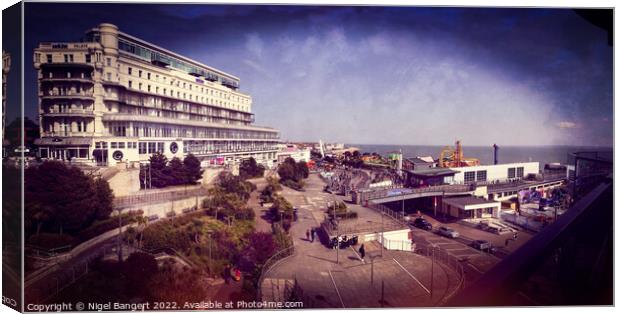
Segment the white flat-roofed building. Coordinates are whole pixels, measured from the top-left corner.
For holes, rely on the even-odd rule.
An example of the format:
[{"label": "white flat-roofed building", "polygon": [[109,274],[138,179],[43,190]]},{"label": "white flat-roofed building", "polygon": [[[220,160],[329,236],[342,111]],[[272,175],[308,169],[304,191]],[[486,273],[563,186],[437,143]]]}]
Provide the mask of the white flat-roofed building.
[{"label": "white flat-roofed building", "polygon": [[539,162],[525,162],[523,163],[517,163],[499,164],[448,168],[458,172],[454,174],[453,183],[457,184],[480,183],[485,183],[504,182],[524,178],[531,174],[539,174]]},{"label": "white flat-roofed building", "polygon": [[290,157],[297,162],[303,161],[306,162],[310,162],[311,152],[309,148],[301,148],[296,145],[290,145],[290,144],[281,148],[279,152],[276,153],[278,163],[284,162],[286,158]]},{"label": "white flat-roofed building", "polygon": [[445,198],[442,201],[441,212],[452,217],[462,219],[491,218],[498,218],[501,206],[501,202],[497,201],[487,200],[486,199],[472,196],[467,196],[463,197]]},{"label": "white flat-roofed building", "polygon": [[239,78],[119,31],[115,25],[104,23],[88,31],[82,41],[70,43],[40,43],[34,52],[34,67],[38,70],[40,139],[36,140],[41,158],[59,159],[108,166],[121,162],[145,162],[154,152],[161,152],[169,158],[176,157],[182,158],[190,153],[205,161],[223,161],[228,164],[251,157],[268,166],[275,160],[279,138],[279,130],[253,125],[252,96],[239,91]]}]

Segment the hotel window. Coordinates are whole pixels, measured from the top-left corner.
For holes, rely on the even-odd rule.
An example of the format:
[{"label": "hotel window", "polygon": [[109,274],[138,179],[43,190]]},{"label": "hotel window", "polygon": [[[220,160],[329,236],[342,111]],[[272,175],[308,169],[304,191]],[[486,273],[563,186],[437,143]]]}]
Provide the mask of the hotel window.
[{"label": "hotel window", "polygon": [[163,94],[166,95],[166,88],[163,89]]},{"label": "hotel window", "polygon": [[47,61],[47,63],[52,63],[52,54],[48,54],[46,55]]},{"label": "hotel window", "polygon": [[518,167],[516,171],[517,171],[516,177],[517,176],[519,178],[523,178],[524,174],[524,167]]},{"label": "hotel window", "polygon": [[111,149],[115,149],[118,148],[118,143],[116,142],[111,142]]},{"label": "hotel window", "polygon": [[508,168],[507,172],[508,170],[507,177],[510,179],[515,178],[515,168]]},{"label": "hotel window", "polygon": [[132,68],[130,67],[128,67],[128,75],[132,75]]},{"label": "hotel window", "polygon": [[107,80],[110,81],[111,81],[111,73],[107,73],[106,76],[107,74]]},{"label": "hotel window", "polygon": [[155,78],[156,81],[159,81],[159,75],[156,75]]},{"label": "hotel window", "polygon": [[151,90],[151,85],[148,85],[147,87],[147,91],[150,92]]},{"label": "hotel window", "polygon": [[142,77],[142,70],[139,70],[138,73],[138,77]]},{"label": "hotel window", "polygon": [[474,182],[475,180],[475,176],[476,172],[474,171],[469,171],[464,173],[464,182],[467,183]]},{"label": "hotel window", "polygon": [[139,154],[146,154],[147,152],[147,146],[146,144],[148,143],[140,142],[139,145]]},{"label": "hotel window", "polygon": [[147,79],[150,80],[151,78],[151,73],[149,72],[147,72]]},{"label": "hotel window", "polygon": [[131,88],[132,88],[132,81],[128,81],[128,87]]},{"label": "hotel window", "polygon": [[487,171],[485,170],[480,170],[482,171],[477,171],[476,176],[476,181],[481,182],[483,182],[487,180]]},{"label": "hotel window", "polygon": [[156,86],[155,88],[155,92],[158,93],[159,93],[159,87]]},{"label": "hotel window", "polygon": [[142,83],[139,83],[138,88],[140,90],[142,90]]},{"label": "hotel window", "polygon": [[106,58],[106,64],[107,66],[111,66],[111,58],[107,57],[109,58]]},{"label": "hotel window", "polygon": [[156,152],[155,145],[157,143],[153,142],[149,142],[148,145],[148,152],[149,154],[152,153]]},{"label": "hotel window", "polygon": [[125,147],[125,142],[119,142],[118,144],[118,148],[120,149],[124,149]]},{"label": "hotel window", "polygon": [[184,81],[183,86],[184,90],[186,87],[186,83]]},{"label": "hotel window", "polygon": [[85,57],[85,62],[87,63],[91,63],[91,56],[90,54],[86,54]]},{"label": "hotel window", "polygon": [[161,153],[165,152],[164,151],[164,143],[162,142],[157,142],[157,151]]}]

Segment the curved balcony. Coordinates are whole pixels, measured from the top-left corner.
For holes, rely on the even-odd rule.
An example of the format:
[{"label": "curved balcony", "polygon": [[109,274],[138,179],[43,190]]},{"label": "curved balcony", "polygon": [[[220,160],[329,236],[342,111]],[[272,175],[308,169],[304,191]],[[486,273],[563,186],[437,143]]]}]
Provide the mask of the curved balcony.
[{"label": "curved balcony", "polygon": [[79,93],[54,94],[47,94],[43,93],[39,95],[41,96],[40,97],[45,100],[47,99],[51,100],[64,99],[74,99],[87,100],[94,101],[94,97],[93,94]]},{"label": "curved balcony", "polygon": [[81,109],[73,109],[61,110],[55,109],[51,109],[44,113],[45,116],[50,117],[70,116],[81,117],[94,117],[94,112],[93,110]]},{"label": "curved balcony", "polygon": [[246,130],[255,131],[260,131],[274,133],[279,132],[275,129],[267,127],[226,124],[192,120],[182,119],[176,119],[163,117],[132,114],[115,113],[113,114],[103,114],[103,122],[113,122],[117,121],[134,122],[141,122],[165,124],[186,126],[205,127],[228,129]]},{"label": "curved balcony", "polygon": [[88,69],[92,69],[95,67],[91,64],[85,63],[65,62],[57,62],[55,63],[41,63],[40,66],[44,68],[79,68]]},{"label": "curved balcony", "polygon": [[72,77],[72,78],[65,77],[63,78],[41,78],[40,81],[45,83],[66,82],[77,82],[90,84],[94,84],[94,83],[93,79],[87,78]]}]

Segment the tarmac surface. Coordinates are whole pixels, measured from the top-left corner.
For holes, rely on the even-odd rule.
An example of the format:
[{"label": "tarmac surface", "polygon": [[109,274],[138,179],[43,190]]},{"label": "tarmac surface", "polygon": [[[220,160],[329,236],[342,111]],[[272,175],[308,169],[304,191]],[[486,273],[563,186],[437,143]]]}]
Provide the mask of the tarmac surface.
[{"label": "tarmac surface", "polygon": [[[408,251],[394,251],[382,250],[377,242],[365,242],[366,256],[362,261],[357,250],[359,246],[336,250],[326,247],[327,235],[321,234],[313,243],[306,239],[306,231],[314,227],[318,227],[324,216],[324,211],[328,201],[333,202],[334,198],[341,201],[342,197],[323,192],[324,183],[315,173],[306,180],[305,192],[300,192],[284,187],[281,195],[299,209],[298,220],[290,229],[296,252],[269,269],[261,285],[262,300],[285,300],[285,287],[290,287],[297,283],[305,308],[338,308],[427,307],[441,304],[461,283],[461,276],[453,268],[437,262],[433,266],[430,258]],[[365,223],[370,219],[372,224],[379,214],[367,212],[357,219]],[[350,209],[362,212],[372,210],[364,208],[360,209],[348,204]],[[391,218],[385,217],[386,222]]]}]

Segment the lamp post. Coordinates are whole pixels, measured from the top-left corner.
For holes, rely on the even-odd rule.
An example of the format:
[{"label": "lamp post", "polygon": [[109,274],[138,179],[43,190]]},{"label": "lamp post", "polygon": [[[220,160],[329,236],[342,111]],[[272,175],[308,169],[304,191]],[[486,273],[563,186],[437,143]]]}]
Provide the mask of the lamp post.
[{"label": "lamp post", "polygon": [[121,242],[122,230],[122,222],[121,211],[123,211],[119,208],[117,209],[118,213],[118,229],[119,231],[117,239],[117,248],[118,260],[119,264],[122,263],[122,246]]},{"label": "lamp post", "polygon": [[434,276],[434,272],[435,256],[435,252],[436,244],[435,246],[434,244],[430,246],[432,249],[431,269],[431,280],[430,289],[431,301],[433,297]]},{"label": "lamp post", "polygon": [[381,250],[381,257],[383,257],[384,243],[384,212],[382,207],[381,210],[381,246],[380,244]]}]

